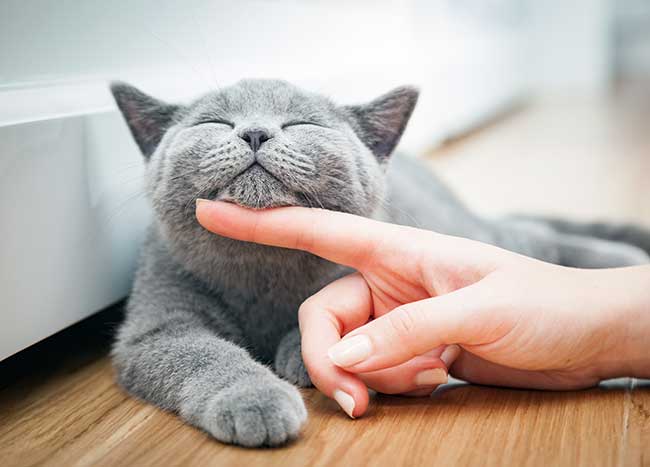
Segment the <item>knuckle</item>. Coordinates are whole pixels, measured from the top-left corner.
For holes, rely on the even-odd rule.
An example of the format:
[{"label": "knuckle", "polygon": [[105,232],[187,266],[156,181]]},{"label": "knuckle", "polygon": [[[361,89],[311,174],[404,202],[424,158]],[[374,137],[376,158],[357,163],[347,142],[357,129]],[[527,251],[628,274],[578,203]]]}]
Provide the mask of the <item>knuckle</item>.
[{"label": "knuckle", "polygon": [[415,308],[406,309],[402,308],[398,308],[387,315],[389,325],[397,340],[404,345],[408,345],[412,340],[413,336],[417,330],[417,322],[415,314],[417,309]]},{"label": "knuckle", "polygon": [[313,296],[306,299],[300,306],[298,310],[298,315],[300,320],[307,319],[312,315],[316,307],[315,304],[315,300]]}]

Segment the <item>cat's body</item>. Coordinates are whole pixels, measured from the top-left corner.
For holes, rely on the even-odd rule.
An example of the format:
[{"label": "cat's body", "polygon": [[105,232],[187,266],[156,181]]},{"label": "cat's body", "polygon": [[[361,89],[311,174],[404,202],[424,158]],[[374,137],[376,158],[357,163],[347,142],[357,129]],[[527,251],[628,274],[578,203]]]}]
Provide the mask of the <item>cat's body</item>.
[{"label": "cat's body", "polygon": [[527,219],[495,222],[481,219],[466,209],[445,186],[413,160],[405,157],[394,158],[385,179],[388,158],[399,138],[415,104],[416,91],[403,87],[365,106],[337,107],[322,97],[303,92],[281,81],[246,81],[203,98],[185,109],[160,103],[125,85],[114,85],[113,92],[147,161],[147,185],[156,215],[145,242],[125,322],[121,327],[112,354],[120,383],[133,394],[173,412],[221,440],[249,446],[278,445],[296,436],[307,415],[298,391],[278,376],[303,387],[310,383],[301,361],[296,311],[307,297],[350,270],[305,253],[239,242],[217,236],[203,230],[193,218],[195,197],[216,197],[256,208],[293,204],[329,208],[481,240],[548,261],[574,266],[594,267],[636,264],[648,260],[643,250],[630,245],[573,234],[563,234],[551,224]]}]

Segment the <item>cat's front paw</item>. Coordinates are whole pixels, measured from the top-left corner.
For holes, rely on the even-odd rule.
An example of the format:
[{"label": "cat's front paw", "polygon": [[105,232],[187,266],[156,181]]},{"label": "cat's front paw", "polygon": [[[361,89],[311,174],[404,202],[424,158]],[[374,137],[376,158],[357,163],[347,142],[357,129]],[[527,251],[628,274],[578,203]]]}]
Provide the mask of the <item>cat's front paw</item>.
[{"label": "cat's front paw", "polygon": [[277,350],[274,366],[276,373],[291,383],[301,387],[309,387],[313,386],[309,375],[302,359],[300,334],[297,328],[283,338]]},{"label": "cat's front paw", "polygon": [[210,400],[203,415],[203,427],[220,441],[250,447],[275,446],[281,445],[297,437],[307,418],[307,412],[302,399],[297,389],[284,381],[269,377],[246,380],[220,392]]}]

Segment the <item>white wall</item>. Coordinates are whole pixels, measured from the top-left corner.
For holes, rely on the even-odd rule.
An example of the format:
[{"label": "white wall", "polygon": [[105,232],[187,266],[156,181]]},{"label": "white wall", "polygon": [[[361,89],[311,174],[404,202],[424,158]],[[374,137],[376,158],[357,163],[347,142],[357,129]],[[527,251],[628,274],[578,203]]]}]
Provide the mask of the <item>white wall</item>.
[{"label": "white wall", "polygon": [[[435,143],[472,120],[489,113],[522,90],[520,30],[473,17],[449,0],[310,1],[298,0],[251,0],[240,2],[198,0],[184,1],[97,1],[6,0],[0,4],[0,84],[14,93],[4,93],[5,101],[0,100],[0,120],[8,121],[27,114],[80,113],[113,108],[105,87],[106,79],[129,79],[153,93],[173,99],[185,99],[218,85],[225,85],[243,77],[281,77],[328,94],[343,102],[369,99],[397,84],[412,83],[422,87],[422,102],[403,143],[413,151]],[[74,82],[73,88],[48,85]],[[31,91],[15,91],[28,86]],[[36,96],[29,96],[35,86]]]},{"label": "white wall", "polygon": [[530,80],[533,88],[540,93],[557,92],[569,92],[585,94],[599,94],[608,91],[613,72],[613,45],[612,41],[613,21],[612,0],[548,0],[542,1],[528,0],[526,4],[530,26],[529,62]]}]

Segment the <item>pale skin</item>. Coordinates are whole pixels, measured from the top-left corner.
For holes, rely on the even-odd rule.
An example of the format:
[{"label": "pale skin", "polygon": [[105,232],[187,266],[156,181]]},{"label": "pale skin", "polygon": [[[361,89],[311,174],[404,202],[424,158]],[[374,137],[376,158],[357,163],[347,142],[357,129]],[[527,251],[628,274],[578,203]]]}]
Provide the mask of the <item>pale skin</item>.
[{"label": "pale skin", "polygon": [[306,251],[358,271],[335,281],[305,301],[299,311],[303,359],[315,387],[337,400],[350,416],[360,416],[368,409],[368,388],[388,394],[427,395],[450,374],[470,382],[513,387],[561,390],[587,388],[606,378],[626,376],[650,378],[650,266],[595,270],[573,269],[545,263],[478,242],[326,210],[292,207],[254,211],[226,203],[201,200],[197,205],[197,220],[208,230],[233,239]]}]

